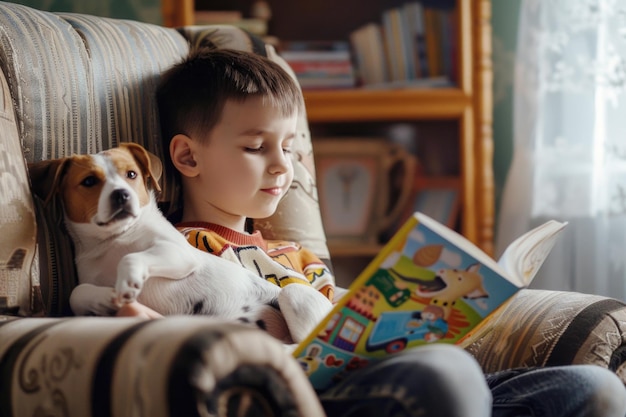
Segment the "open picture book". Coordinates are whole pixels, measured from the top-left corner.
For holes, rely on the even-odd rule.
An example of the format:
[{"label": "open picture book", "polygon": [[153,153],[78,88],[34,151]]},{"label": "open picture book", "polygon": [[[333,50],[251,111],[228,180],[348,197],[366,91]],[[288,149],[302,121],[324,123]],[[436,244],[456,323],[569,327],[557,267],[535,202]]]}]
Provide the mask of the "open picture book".
[{"label": "open picture book", "polygon": [[567,224],[551,220],[523,235],[510,244],[497,262],[463,236],[418,211],[408,220],[367,267],[353,282],[331,311],[309,336],[299,344],[293,353],[317,390],[325,389],[344,378],[346,374],[395,353],[428,343],[458,343],[479,325],[484,325],[490,315],[521,289],[528,286],[553,247],[557,237]]}]

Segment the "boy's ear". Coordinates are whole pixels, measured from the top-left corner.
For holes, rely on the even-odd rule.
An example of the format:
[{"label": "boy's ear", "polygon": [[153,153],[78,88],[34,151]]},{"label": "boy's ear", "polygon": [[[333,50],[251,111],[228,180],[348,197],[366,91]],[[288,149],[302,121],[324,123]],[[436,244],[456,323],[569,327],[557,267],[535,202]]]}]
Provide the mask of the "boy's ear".
[{"label": "boy's ear", "polygon": [[194,177],[198,175],[197,164],[195,160],[192,145],[192,140],[187,136],[182,134],[178,134],[171,139],[170,144],[170,156],[173,164],[178,171],[183,175],[187,177]]}]

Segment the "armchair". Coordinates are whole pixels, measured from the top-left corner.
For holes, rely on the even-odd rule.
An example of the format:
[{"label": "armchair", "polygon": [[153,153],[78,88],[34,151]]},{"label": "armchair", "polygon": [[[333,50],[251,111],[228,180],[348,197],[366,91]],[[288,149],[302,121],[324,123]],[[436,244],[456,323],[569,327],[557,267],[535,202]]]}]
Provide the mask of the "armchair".
[{"label": "armchair", "polygon": [[[31,194],[25,162],[103,150],[124,141],[138,142],[159,156],[159,129],[154,92],[160,73],[186,55],[192,42],[212,42],[218,46],[252,50],[277,59],[273,49],[233,27],[184,28],[180,31],[137,22],[77,14],[49,13],[10,3],[0,2],[0,179],[0,268],[0,399],[0,416],[91,416],[104,415],[189,416],[200,415],[283,416],[318,416],[324,413],[298,363],[285,354],[283,346],[263,332],[204,317],[174,317],[146,322],[131,318],[69,317],[68,296],[76,281],[71,244],[62,228],[59,201],[45,205]],[[305,242],[322,256],[328,258],[311,174],[312,154],[305,115],[301,118],[297,144],[296,185],[275,216],[259,225],[268,236],[282,233]],[[164,203],[175,192],[164,180]]]},{"label": "armchair", "polygon": [[[271,47],[235,28],[224,26],[186,27],[175,30],[137,22],[66,13],[50,13],[0,1],[0,313],[0,416],[38,415],[63,416],[133,415],[316,416],[324,414],[310,385],[296,363],[284,353],[282,346],[261,331],[204,317],[172,317],[147,322],[131,318],[69,317],[68,297],[76,281],[71,245],[62,228],[59,202],[55,201],[45,207],[31,192],[25,162],[100,151],[126,141],[138,142],[159,156],[159,133],[154,91],[160,72],[182,58],[193,43],[211,42],[218,46],[250,50],[267,55],[288,68]],[[626,309],[623,302],[591,295],[524,289],[491,325],[475,336],[467,346],[488,372],[507,367],[591,362],[614,370],[626,381],[624,361],[624,328]],[[329,259],[317,203],[311,144],[306,115],[299,120],[294,186],[273,217],[256,222],[266,236],[300,241],[324,259]],[[176,194],[165,177],[163,185],[163,203],[171,202]]]}]

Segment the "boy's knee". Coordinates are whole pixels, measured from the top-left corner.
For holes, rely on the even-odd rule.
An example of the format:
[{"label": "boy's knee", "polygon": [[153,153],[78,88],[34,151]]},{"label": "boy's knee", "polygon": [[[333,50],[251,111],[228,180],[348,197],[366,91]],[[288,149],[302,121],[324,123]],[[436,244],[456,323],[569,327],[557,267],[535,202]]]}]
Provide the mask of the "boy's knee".
[{"label": "boy's knee", "polygon": [[587,388],[588,396],[587,403],[592,410],[590,415],[594,416],[611,417],[622,417],[626,415],[626,388],[623,382],[618,378],[616,374],[604,368],[594,366],[590,366],[584,371],[589,375]]},{"label": "boy's knee", "polygon": [[358,415],[381,415],[380,407],[394,404],[405,411],[396,415],[425,415],[455,417],[483,417],[491,415],[491,396],[482,371],[473,357],[458,347],[442,344],[424,346],[391,356],[382,361],[367,368],[362,369],[350,376],[339,385],[322,395],[322,400],[329,415],[351,415],[345,411],[358,404],[367,404],[358,409]]},{"label": "boy's knee", "polygon": [[444,344],[438,344],[436,345],[426,345],[412,351],[406,352],[400,355],[405,355],[404,361],[416,363],[416,366],[431,367],[440,375],[451,378],[457,381],[465,381],[469,383],[473,381],[480,382],[479,385],[483,386],[487,389],[482,370],[474,357],[464,350],[456,346]]},{"label": "boy's knee", "polygon": [[418,369],[409,373],[419,380],[420,384],[413,385],[418,389],[422,389],[425,387],[442,401],[449,402],[451,415],[461,415],[484,416],[490,415],[492,397],[481,368],[474,358],[464,350],[455,346],[442,344],[424,346],[399,355],[397,359],[404,362],[403,366],[414,367]]}]

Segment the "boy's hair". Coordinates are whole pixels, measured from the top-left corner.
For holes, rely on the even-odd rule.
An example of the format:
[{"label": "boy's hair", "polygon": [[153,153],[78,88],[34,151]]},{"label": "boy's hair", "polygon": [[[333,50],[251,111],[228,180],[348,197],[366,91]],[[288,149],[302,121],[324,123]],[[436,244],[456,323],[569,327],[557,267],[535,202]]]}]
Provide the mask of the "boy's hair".
[{"label": "boy's hair", "polygon": [[191,52],[186,58],[163,73],[156,91],[156,96],[161,127],[162,152],[165,162],[165,178],[171,188],[168,214],[177,209],[180,202],[180,175],[174,167],[169,154],[169,142],[175,135],[182,134],[196,138],[204,138],[220,121],[225,104],[229,99],[242,102],[251,97],[262,97],[264,103],[276,108],[285,116],[289,116],[304,109],[302,93],[296,81],[279,64],[255,53],[226,49],[216,49],[208,47],[203,47]]},{"label": "boy's hair", "polygon": [[251,97],[262,97],[265,103],[277,108],[287,117],[303,109],[302,94],[296,82],[279,64],[254,53],[227,49],[214,49],[202,48],[190,53],[182,62],[165,71],[157,90],[157,101],[164,145],[169,146],[170,139],[177,134],[184,134],[188,136],[201,137],[212,130],[221,118],[223,108],[228,99],[242,102]]}]

